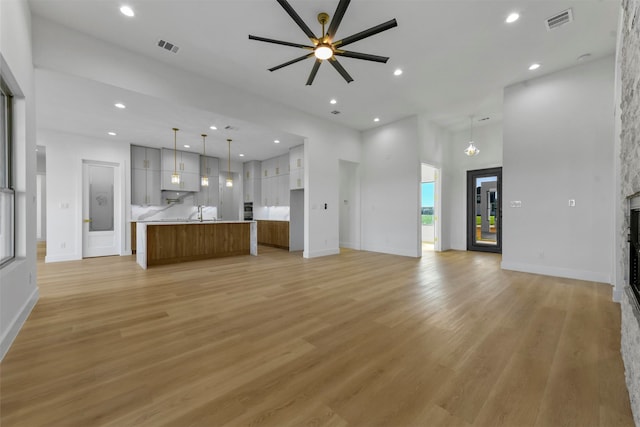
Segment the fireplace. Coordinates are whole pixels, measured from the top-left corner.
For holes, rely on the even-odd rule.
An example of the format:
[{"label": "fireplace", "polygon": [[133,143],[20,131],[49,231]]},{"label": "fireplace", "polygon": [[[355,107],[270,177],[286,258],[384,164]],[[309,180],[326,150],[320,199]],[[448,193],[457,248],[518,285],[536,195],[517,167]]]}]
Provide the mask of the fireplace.
[{"label": "fireplace", "polygon": [[636,307],[640,307],[640,197],[635,197],[631,199],[630,208],[630,223],[629,246],[629,296],[632,301],[632,303],[635,302]]}]

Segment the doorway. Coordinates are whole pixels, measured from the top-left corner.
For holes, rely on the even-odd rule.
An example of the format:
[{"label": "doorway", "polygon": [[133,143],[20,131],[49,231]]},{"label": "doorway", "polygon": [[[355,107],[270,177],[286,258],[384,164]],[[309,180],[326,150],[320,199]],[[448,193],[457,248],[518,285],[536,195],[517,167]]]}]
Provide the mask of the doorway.
[{"label": "doorway", "polygon": [[467,250],[488,252],[501,253],[502,233],[501,227],[502,215],[501,193],[502,189],[502,167],[486,169],[467,171]]},{"label": "doorway", "polygon": [[439,233],[440,235],[439,224],[439,195],[440,191],[439,186],[439,173],[438,169],[427,164],[421,164],[421,211],[420,215],[421,221],[421,241],[422,251],[440,251]]},{"label": "doorway", "polygon": [[119,255],[119,238],[120,224],[118,212],[119,190],[119,165],[110,163],[95,161],[83,161],[83,258],[115,255]]}]

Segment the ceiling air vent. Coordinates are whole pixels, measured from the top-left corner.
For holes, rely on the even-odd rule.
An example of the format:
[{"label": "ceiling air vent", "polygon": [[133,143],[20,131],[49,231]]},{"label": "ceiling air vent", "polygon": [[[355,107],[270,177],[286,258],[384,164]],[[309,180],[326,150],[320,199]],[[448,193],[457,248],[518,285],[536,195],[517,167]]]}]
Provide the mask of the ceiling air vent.
[{"label": "ceiling air vent", "polygon": [[178,53],[179,47],[171,43],[164,40],[159,40],[158,42],[158,46],[164,49],[174,53]]},{"label": "ceiling air vent", "polygon": [[330,112],[332,113],[330,114],[336,115],[340,114],[340,111],[336,110],[334,110]]},{"label": "ceiling air vent", "polygon": [[571,8],[566,10],[546,19],[545,24],[548,31],[555,29],[565,24],[567,24],[573,21],[572,10]]}]

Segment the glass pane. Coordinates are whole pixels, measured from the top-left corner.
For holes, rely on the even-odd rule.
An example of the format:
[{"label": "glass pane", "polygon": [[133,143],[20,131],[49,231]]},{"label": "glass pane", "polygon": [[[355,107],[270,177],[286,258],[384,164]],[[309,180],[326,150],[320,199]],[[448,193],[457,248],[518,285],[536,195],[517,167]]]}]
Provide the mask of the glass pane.
[{"label": "glass pane", "polygon": [[5,94],[0,91],[1,100],[0,105],[0,188],[8,188],[8,159],[7,155],[8,151],[7,126],[7,105],[6,103],[8,99]]},{"label": "glass pane", "polygon": [[14,201],[14,195],[12,191],[6,190],[0,192],[0,264],[14,257],[14,209],[13,205]]},{"label": "glass pane", "polygon": [[422,202],[421,203],[422,233],[422,238],[423,242],[432,243],[434,242],[434,200],[435,182],[423,182],[421,185]]},{"label": "glass pane", "polygon": [[90,185],[89,192],[89,197],[90,201],[89,212],[91,221],[89,225],[89,231],[114,231],[114,203],[113,205],[114,168],[106,166],[93,165],[89,165],[89,181]]},{"label": "glass pane", "polygon": [[476,231],[474,236],[476,244],[485,245],[497,245],[497,222],[498,218],[496,214],[497,204],[499,196],[497,192],[497,176],[476,178]]}]

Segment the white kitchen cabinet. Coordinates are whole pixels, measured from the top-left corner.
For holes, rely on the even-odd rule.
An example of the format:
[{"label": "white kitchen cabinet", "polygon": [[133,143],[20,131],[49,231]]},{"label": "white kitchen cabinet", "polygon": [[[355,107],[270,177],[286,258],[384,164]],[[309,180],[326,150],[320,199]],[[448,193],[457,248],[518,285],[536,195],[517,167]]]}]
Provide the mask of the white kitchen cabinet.
[{"label": "white kitchen cabinet", "polygon": [[131,146],[131,163],[132,167],[131,172],[131,203],[135,205],[161,205],[160,153],[159,149],[136,146]]},{"label": "white kitchen cabinet", "polygon": [[209,177],[216,177],[215,182],[219,181],[217,178],[219,175],[219,159],[214,157],[204,156],[200,156],[200,174],[205,175]]},{"label": "white kitchen cabinet", "polygon": [[220,202],[219,197],[219,177],[215,176],[213,179],[209,176],[209,186],[201,186],[201,190],[197,193],[196,200],[196,205],[213,206],[218,207]]},{"label": "white kitchen cabinet", "polygon": [[243,163],[243,198],[244,202],[252,202],[258,204],[262,204],[261,196],[262,192],[262,179],[261,175],[262,171],[262,166],[260,161],[251,161]]},{"label": "white kitchen cabinet", "polygon": [[[196,192],[200,191],[200,158],[199,154],[180,151],[175,152],[175,161],[174,158],[174,150],[162,148],[162,178],[161,189],[166,190]],[[175,184],[171,182],[171,176],[175,170],[180,176],[180,184]]]},{"label": "white kitchen cabinet", "polygon": [[261,181],[262,205],[265,206],[276,206],[276,198],[277,190],[276,192],[277,184],[277,177],[272,176],[272,177],[263,178]]},{"label": "white kitchen cabinet", "polygon": [[289,155],[290,163],[290,177],[289,181],[290,189],[294,190],[297,189],[304,189],[304,145],[300,145],[290,149]]},{"label": "white kitchen cabinet", "polygon": [[243,163],[244,181],[260,179],[262,178],[261,173],[262,166],[260,161],[252,161]]},{"label": "white kitchen cabinet", "polygon": [[304,169],[296,169],[298,170],[293,170],[290,172],[289,179],[289,188],[292,190],[303,189],[304,187]]},{"label": "white kitchen cabinet", "polygon": [[289,153],[262,161],[261,176],[262,176],[261,189],[262,194],[260,199],[263,206],[289,206],[290,198],[289,192],[290,188],[289,166]]},{"label": "white kitchen cabinet", "polygon": [[276,206],[289,206],[290,202],[289,174],[283,174],[276,177],[277,183],[277,187]]}]

